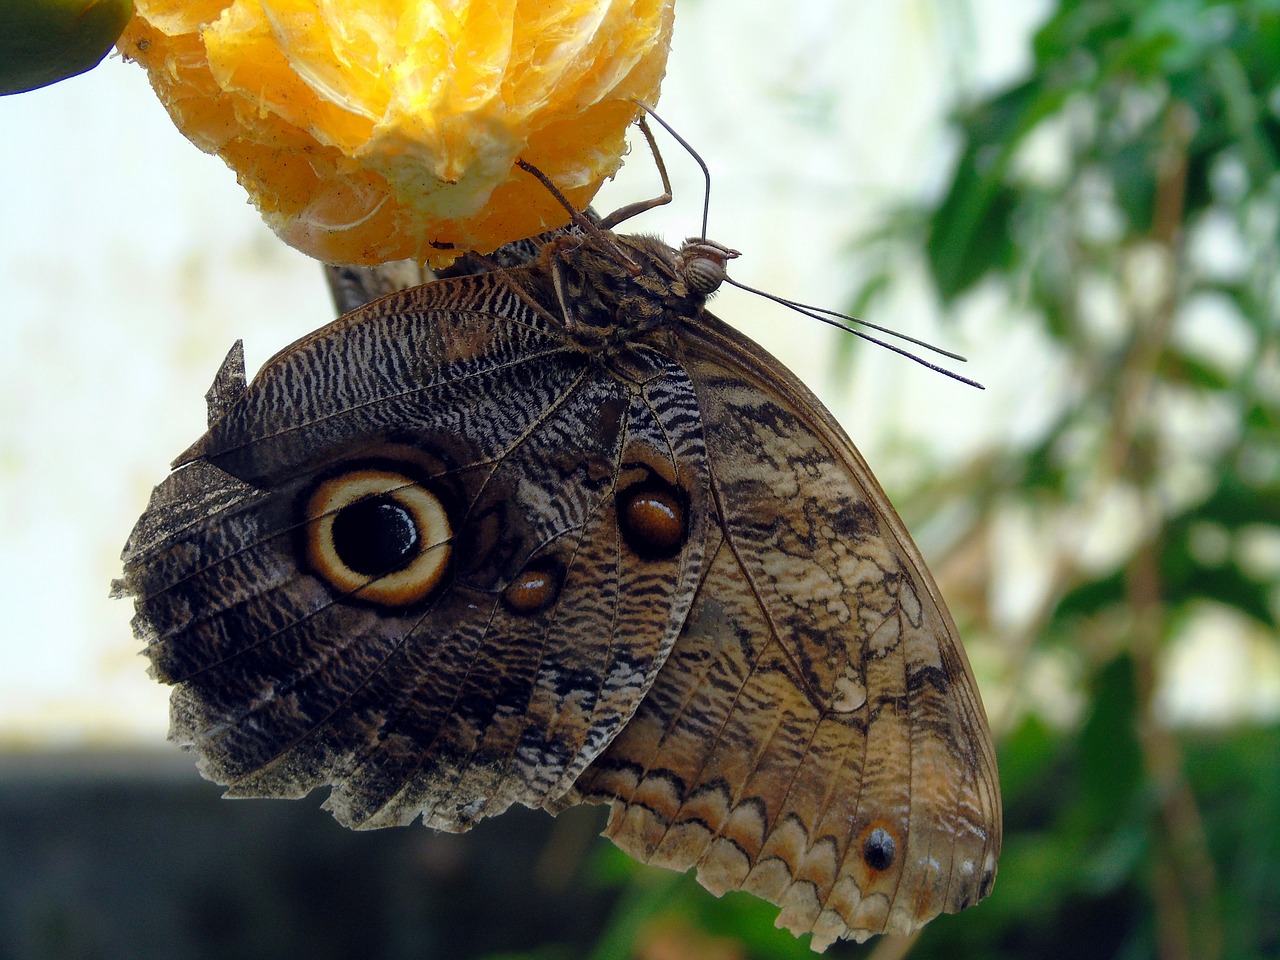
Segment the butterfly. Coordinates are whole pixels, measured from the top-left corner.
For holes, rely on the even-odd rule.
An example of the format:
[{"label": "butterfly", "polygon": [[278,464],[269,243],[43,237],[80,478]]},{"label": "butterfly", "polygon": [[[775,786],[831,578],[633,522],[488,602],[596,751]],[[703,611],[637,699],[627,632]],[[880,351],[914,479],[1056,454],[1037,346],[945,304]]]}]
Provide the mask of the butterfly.
[{"label": "butterfly", "polygon": [[327,809],[354,829],[410,824],[458,832],[517,803],[554,812],[580,802],[610,805],[606,835],[637,860],[696,874],[712,893],[745,889],[781,907],[777,921],[821,950],[836,939],[912,931],[939,913],[962,910],[990,893],[1001,842],[1001,801],[988,723],[957,629],[917,548],[859,452],[815,396],[773,357],[704,308],[737,252],[701,237],[673,246],[611,229],[644,204],[604,217],[575,212],[570,226],[463,263],[451,275],[421,283],[379,271],[333,271],[338,298],[356,308],[273,356],[249,383],[237,342],[208,393],[209,430],[175,461],[128,540],[116,592],[136,601],[135,627],[156,678],[171,685],[171,739],[199,753],[198,768],[234,796],[299,797],[328,785]]}]

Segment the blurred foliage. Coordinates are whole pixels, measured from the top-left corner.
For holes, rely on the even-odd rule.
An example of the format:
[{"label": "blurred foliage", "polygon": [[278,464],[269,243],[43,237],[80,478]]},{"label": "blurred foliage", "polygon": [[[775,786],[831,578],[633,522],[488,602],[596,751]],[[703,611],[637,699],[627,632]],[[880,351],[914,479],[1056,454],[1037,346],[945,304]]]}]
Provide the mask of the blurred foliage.
[{"label": "blurred foliage", "polygon": [[[978,908],[930,924],[916,940],[833,946],[828,956],[926,957],[1265,958],[1280,957],[1280,730],[1246,714],[1202,730],[1172,718],[1159,697],[1176,643],[1194,629],[1275,648],[1280,540],[1280,263],[1280,4],[1274,0],[1061,0],[1034,37],[1031,75],[956,111],[959,150],[951,177],[936,203],[895,211],[861,248],[882,265],[855,300],[857,312],[874,315],[876,300],[923,261],[943,309],[960,311],[973,293],[998,294],[1034,332],[1062,374],[1062,394],[1039,433],[989,450],[903,505],[965,518],[937,572],[971,647],[1003,671],[989,704],[1000,750],[1006,817],[1005,847],[995,893]],[[747,896],[701,897],[691,879],[639,870],[608,851],[599,880],[623,888],[619,908],[594,957],[805,957],[808,947],[771,928],[776,910]],[[999,612],[1002,537],[1012,518],[1037,539],[1044,564],[1040,602],[1015,624]],[[1065,711],[1038,703],[1027,679],[1045,662],[1065,664]]]}]

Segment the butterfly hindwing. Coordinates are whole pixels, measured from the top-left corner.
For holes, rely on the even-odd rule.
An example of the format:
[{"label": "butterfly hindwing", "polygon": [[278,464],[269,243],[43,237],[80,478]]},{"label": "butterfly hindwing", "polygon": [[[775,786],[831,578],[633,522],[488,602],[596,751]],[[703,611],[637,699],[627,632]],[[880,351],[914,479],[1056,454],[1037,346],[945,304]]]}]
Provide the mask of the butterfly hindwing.
[{"label": "butterfly hindwing", "polygon": [[751,342],[705,313],[679,338],[707,429],[716,521],[691,613],[664,670],[634,719],[579,781],[580,795],[614,804],[607,834],[638,859],[678,869],[697,866],[700,881],[715,893],[742,888],[781,905],[780,926],[814,934],[815,948],[841,936],[910,931],[941,911],[956,911],[989,891],[1000,843],[1000,801],[985,714],[954,626],[908,534],[853,446],[808,390]]}]

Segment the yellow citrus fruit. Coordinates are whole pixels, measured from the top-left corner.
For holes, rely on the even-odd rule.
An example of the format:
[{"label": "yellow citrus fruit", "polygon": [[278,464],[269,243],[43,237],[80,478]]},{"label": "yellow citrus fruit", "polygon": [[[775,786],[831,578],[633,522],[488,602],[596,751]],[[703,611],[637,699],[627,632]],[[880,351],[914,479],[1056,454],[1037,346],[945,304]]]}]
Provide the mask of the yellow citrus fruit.
[{"label": "yellow citrus fruit", "polygon": [[181,131],[200,148],[224,158],[273,229],[288,243],[327,262],[373,264],[407,257],[441,266],[466,250],[486,251],[568,220],[565,212],[538,182],[513,164],[522,157],[552,178],[576,206],[584,206],[621,163],[627,126],[638,110],[633,100],[655,103],[669,48],[673,0],[146,0],[135,0],[136,13],[117,44],[122,53],[145,67],[155,90]]}]

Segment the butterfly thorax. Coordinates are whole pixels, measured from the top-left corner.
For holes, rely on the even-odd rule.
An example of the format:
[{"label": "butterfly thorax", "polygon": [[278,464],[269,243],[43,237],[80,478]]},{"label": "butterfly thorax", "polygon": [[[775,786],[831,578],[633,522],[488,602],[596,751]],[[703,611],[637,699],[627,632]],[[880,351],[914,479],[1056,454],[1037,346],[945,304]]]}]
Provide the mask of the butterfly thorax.
[{"label": "butterfly thorax", "polygon": [[623,347],[656,331],[670,329],[699,315],[705,303],[723,281],[726,261],[738,255],[736,251],[705,239],[686,240],[679,250],[652,236],[636,235],[621,236],[601,229],[598,233],[565,235],[548,245],[544,252],[567,333],[580,350],[593,353]]}]

